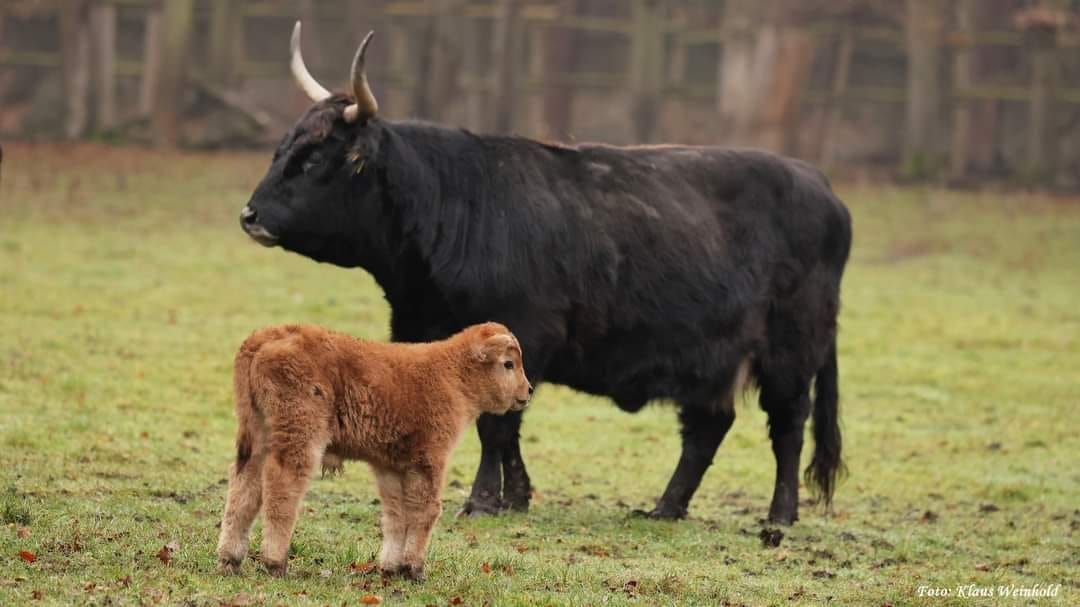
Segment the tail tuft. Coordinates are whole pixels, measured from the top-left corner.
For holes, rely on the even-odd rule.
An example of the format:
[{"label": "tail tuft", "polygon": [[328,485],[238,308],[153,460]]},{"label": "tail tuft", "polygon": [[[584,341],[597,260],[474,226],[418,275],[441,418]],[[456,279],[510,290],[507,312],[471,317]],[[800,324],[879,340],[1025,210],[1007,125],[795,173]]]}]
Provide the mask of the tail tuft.
[{"label": "tail tuft", "polygon": [[828,508],[831,504],[837,481],[846,471],[841,457],[842,439],[839,424],[838,399],[838,370],[835,340],[830,348],[823,366],[818,371],[815,382],[815,393],[813,409],[813,431],[815,446],[812,458],[804,473],[806,484],[814,489],[818,499]]}]

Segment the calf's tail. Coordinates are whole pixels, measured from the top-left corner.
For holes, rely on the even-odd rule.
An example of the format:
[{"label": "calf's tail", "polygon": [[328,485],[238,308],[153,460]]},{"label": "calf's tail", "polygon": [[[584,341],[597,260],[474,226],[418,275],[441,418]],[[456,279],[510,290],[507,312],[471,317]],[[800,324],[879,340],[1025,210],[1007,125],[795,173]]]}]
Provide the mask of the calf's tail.
[{"label": "calf's tail", "polygon": [[254,357],[263,344],[281,336],[281,331],[274,329],[264,329],[255,332],[245,340],[235,356],[233,382],[234,392],[235,412],[238,424],[236,440],[236,467],[239,472],[248,461],[254,452],[258,420],[258,406],[251,380],[251,370]]},{"label": "calf's tail", "polygon": [[815,391],[812,420],[815,445],[812,460],[804,472],[806,484],[816,489],[817,497],[828,507],[831,503],[838,477],[844,473],[844,465],[841,457],[842,439],[839,424],[838,395],[838,371],[835,338],[830,346],[823,366],[818,370],[815,381]]}]

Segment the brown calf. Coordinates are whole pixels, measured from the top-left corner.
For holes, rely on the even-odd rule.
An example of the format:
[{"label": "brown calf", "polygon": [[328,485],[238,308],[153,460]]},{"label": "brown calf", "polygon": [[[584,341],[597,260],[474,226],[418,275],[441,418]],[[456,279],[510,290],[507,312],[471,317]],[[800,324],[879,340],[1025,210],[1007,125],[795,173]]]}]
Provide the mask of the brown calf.
[{"label": "brown calf", "polygon": [[287,573],[287,553],[302,498],[317,467],[338,468],[344,458],[368,461],[373,468],[383,506],[380,569],[385,572],[420,578],[432,528],[441,513],[441,494],[447,461],[465,426],[484,413],[500,414],[526,407],[532,390],[523,369],[520,345],[507,328],[495,322],[471,326],[445,341],[421,344],[370,343],[313,326],[284,326],[259,329],[243,343],[235,358],[234,383],[238,427],[236,460],[230,469],[228,494],[217,551],[222,572],[237,573],[248,549],[250,528],[261,507],[264,521],[262,561],[273,576]]}]

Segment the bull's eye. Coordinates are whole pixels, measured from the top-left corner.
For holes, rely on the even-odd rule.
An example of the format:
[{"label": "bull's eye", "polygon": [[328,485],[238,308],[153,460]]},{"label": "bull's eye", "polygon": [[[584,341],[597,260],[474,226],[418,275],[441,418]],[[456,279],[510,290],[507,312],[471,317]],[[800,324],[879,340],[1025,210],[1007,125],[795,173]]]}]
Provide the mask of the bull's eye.
[{"label": "bull's eye", "polygon": [[504,368],[508,370],[512,370],[514,367],[514,362],[509,360],[504,362]]},{"label": "bull's eye", "polygon": [[320,160],[319,154],[313,153],[308,156],[308,158],[302,163],[301,168],[304,173],[308,173],[313,169],[320,164]]}]

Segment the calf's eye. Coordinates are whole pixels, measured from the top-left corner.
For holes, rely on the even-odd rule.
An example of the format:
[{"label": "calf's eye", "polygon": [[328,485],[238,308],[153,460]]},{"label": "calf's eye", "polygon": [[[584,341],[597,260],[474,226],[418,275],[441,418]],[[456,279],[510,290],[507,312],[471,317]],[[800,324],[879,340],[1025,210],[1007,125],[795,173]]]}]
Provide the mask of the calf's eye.
[{"label": "calf's eye", "polygon": [[512,370],[514,367],[514,363],[515,362],[507,360],[509,361],[504,362],[504,368],[508,370]]}]

